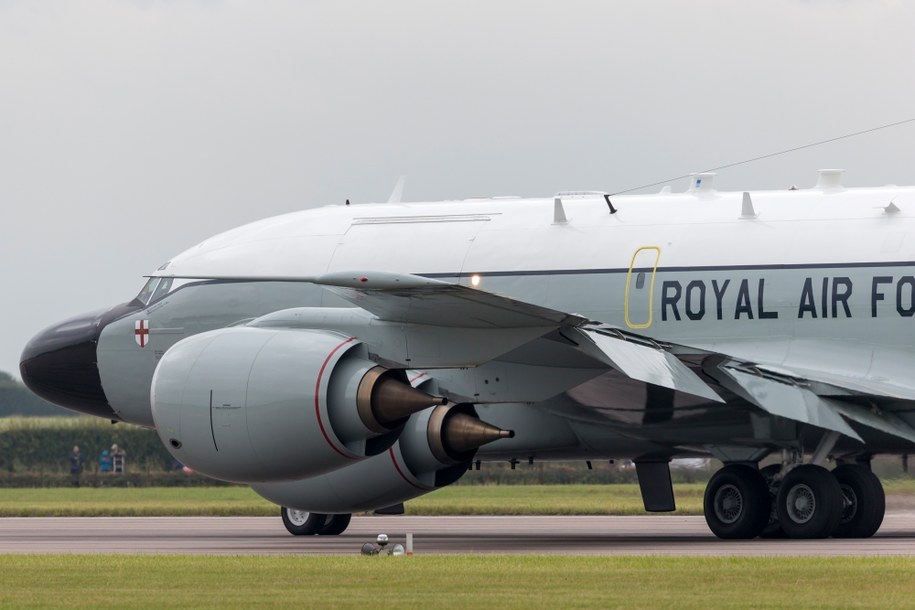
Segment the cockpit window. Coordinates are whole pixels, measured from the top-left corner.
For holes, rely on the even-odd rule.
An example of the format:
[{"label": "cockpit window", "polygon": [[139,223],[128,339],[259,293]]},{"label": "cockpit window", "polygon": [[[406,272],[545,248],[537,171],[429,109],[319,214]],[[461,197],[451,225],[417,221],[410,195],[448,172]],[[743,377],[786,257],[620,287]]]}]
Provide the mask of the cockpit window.
[{"label": "cockpit window", "polygon": [[160,279],[161,278],[151,277],[143,287],[135,299],[143,303],[144,305],[148,305],[159,283]]},{"label": "cockpit window", "polygon": [[141,290],[136,299],[143,303],[143,305],[149,305],[161,299],[178,288],[191,282],[191,280],[185,280],[166,277],[167,278],[151,277]]},{"label": "cockpit window", "polygon": [[161,298],[170,292],[174,279],[175,278],[161,278],[156,288],[152,295],[150,302],[153,302]]}]

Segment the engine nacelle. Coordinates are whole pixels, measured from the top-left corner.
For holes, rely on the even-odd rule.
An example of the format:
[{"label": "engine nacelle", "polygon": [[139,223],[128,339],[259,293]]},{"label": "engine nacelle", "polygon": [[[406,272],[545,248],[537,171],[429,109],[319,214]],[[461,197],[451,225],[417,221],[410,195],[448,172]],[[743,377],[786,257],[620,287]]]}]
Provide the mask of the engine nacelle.
[{"label": "engine nacelle", "polygon": [[388,371],[367,359],[366,350],[357,339],[326,331],[308,330],[284,330],[238,327],[198,334],[178,342],[161,358],[152,381],[152,413],[158,434],[177,461],[213,478],[246,483],[295,479],[321,474],[381,453],[391,447],[411,414],[443,402],[409,386],[402,371]]},{"label": "engine nacelle", "polygon": [[372,510],[400,503],[452,483],[464,474],[478,447],[501,438],[511,438],[514,432],[499,429],[479,420],[471,405],[438,406],[411,416],[398,440],[388,451],[347,467],[319,476],[302,480],[255,484],[251,487],[261,496],[281,506],[319,513],[336,514]]}]

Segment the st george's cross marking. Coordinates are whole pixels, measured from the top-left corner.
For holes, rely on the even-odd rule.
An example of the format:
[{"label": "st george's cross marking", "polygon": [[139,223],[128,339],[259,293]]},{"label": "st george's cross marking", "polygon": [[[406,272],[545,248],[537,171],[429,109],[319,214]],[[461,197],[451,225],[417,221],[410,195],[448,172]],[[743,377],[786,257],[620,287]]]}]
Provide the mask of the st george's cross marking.
[{"label": "st george's cross marking", "polygon": [[149,320],[137,320],[135,323],[135,340],[140,347],[142,348],[146,346],[149,340]]}]

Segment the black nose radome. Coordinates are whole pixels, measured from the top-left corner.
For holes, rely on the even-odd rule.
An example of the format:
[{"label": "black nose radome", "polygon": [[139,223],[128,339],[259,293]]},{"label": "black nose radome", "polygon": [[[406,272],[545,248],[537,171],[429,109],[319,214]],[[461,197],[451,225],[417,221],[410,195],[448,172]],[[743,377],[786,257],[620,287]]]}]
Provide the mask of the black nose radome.
[{"label": "black nose radome", "polygon": [[76,317],[49,327],[34,337],[26,346],[21,356],[20,371],[23,381],[35,394],[55,404],[86,413],[103,417],[110,417],[112,412],[102,388],[97,363],[96,348],[101,329],[103,311]]},{"label": "black nose radome", "polygon": [[95,416],[116,419],[103,390],[100,379],[96,350],[100,334],[108,323],[139,308],[135,303],[118,305],[114,308],[75,317],[52,326],[39,333],[24,348],[20,362],[20,373],[24,382],[31,391],[43,398],[58,405]]}]

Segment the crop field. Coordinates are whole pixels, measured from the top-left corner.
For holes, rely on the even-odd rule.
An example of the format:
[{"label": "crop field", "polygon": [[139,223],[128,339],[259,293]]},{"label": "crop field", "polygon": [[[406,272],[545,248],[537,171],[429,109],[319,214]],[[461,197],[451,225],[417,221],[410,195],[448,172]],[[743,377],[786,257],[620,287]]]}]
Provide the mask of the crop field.
[{"label": "crop field", "polygon": [[[277,508],[244,486],[219,487],[169,488],[16,488],[0,489],[0,517],[8,516],[275,516]],[[407,513],[413,515],[618,515],[644,514],[638,486],[631,484],[608,485],[464,485],[448,487],[406,503]],[[682,484],[675,487],[679,515],[701,515],[704,484]],[[899,504],[915,507],[915,480],[887,481],[888,505]]]},{"label": "crop field", "polygon": [[915,597],[915,558],[768,558],[519,556],[309,557],[277,557],[0,555],[0,607],[182,607],[205,608],[262,607],[404,608],[579,608],[598,607],[705,608],[709,607],[910,608]]}]

